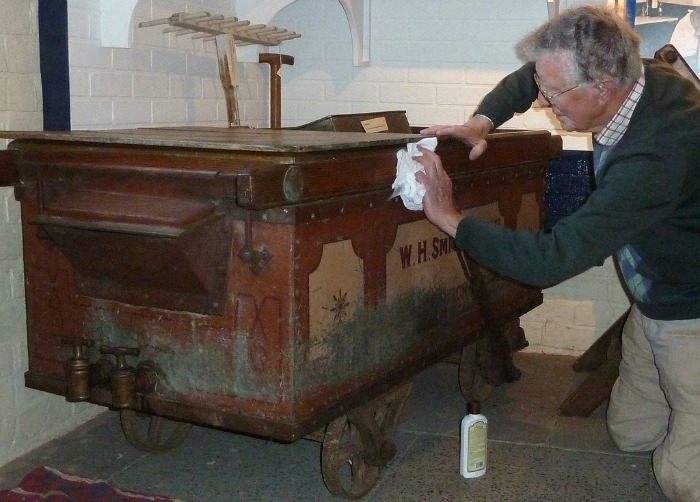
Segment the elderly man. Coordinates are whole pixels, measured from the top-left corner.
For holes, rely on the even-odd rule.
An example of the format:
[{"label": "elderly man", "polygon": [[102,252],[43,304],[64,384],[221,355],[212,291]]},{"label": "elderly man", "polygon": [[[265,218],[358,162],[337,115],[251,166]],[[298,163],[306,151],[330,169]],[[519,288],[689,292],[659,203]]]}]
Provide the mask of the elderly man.
[{"label": "elderly man", "polygon": [[475,159],[487,148],[486,135],[518,112],[525,112],[535,100],[551,108],[564,130],[593,132],[596,189],[581,208],[556,223],[549,233],[515,231],[463,216],[453,203],[451,181],[442,166],[439,156],[424,148],[416,159],[425,169],[416,179],[427,188],[423,201],[426,217],[455,240],[475,260],[505,276],[534,285],[549,286],[576,275],[614,255],[634,303],[623,332],[622,363],[608,406],[608,427],[614,441],[623,451],[653,451],[653,469],[663,492],[674,501],[700,501],[700,92],[667,65],[639,57],[639,36],[611,10],[588,6],[564,11],[521,41],[518,49],[528,63],[502,80],[484,99],[471,119],[461,126],[435,126],[422,131],[423,135],[452,136],[472,146],[470,158]]}]

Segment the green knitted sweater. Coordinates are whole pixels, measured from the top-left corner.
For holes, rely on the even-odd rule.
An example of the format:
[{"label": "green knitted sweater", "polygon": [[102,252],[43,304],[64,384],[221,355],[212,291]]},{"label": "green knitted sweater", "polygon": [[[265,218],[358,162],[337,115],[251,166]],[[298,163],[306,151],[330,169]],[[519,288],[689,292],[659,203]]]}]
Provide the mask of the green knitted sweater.
[{"label": "green knitted sweater", "polygon": [[[700,93],[691,82],[681,77],[667,64],[645,59],[645,87],[623,138],[606,156],[602,166],[596,166],[596,189],[578,210],[557,222],[549,232],[514,231],[480,220],[465,217],[457,228],[456,244],[485,266],[503,275],[524,283],[540,286],[554,285],[599,264],[624,245],[631,244],[641,259],[636,271],[652,283],[647,299],[635,301],[642,313],[649,317],[662,320],[700,318]],[[537,88],[533,79],[534,63],[528,63],[503,79],[482,101],[475,113],[487,115],[497,127],[518,112],[525,112],[537,97]]]}]

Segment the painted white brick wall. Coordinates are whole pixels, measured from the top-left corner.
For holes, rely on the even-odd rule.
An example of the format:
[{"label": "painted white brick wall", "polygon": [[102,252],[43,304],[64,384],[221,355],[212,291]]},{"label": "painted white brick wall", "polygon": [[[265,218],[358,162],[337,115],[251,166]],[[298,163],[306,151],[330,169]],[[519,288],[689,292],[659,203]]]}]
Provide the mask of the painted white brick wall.
[{"label": "painted white brick wall", "polygon": [[[100,3],[86,0],[68,0],[68,14],[71,96],[71,120],[73,129],[93,129],[175,125],[227,125],[226,109],[219,79],[214,43],[194,39],[190,36],[178,36],[162,32],[168,25],[138,29],[138,22],[168,17],[177,12],[196,12],[204,10],[225,15],[234,15],[234,2],[230,0],[183,1],[161,0],[140,0],[133,14],[129,38],[131,42],[131,48],[102,47],[100,25]],[[252,96],[244,91],[248,88],[242,85],[240,98],[252,101]]]},{"label": "painted white brick wall", "polygon": [[[0,410],[0,465],[72,429],[97,413],[100,408],[87,404],[69,404],[61,397],[28,389],[24,385],[24,373],[27,369],[27,353],[20,208],[11,188],[1,188],[0,193]],[[40,130],[42,126],[41,85],[39,70],[39,50],[37,8],[37,0],[0,0],[0,41],[0,130]],[[2,140],[2,149],[6,147],[8,141]]]},{"label": "painted white brick wall", "polygon": [[[301,32],[302,37],[270,50],[295,56],[295,65],[282,67],[282,125],[293,126],[331,114],[405,108],[410,122],[415,125],[463,123],[490,87],[519,64],[513,50],[516,40],[547,18],[546,0],[374,0],[371,5],[371,66],[354,68],[350,33],[345,13],[337,0],[295,0],[267,23]],[[137,22],[169,16],[178,11],[194,12],[203,10],[246,18],[247,11],[235,12],[236,0],[139,0],[130,29],[131,49],[101,47],[99,2],[92,0],[69,0],[69,43],[72,128],[79,129],[173,125],[226,125],[226,115],[213,44],[163,33],[160,27],[138,29]],[[19,208],[10,189],[0,189],[0,408],[0,465],[76,426],[102,409],[85,404],[67,404],[63,399],[24,388],[23,374],[27,366]],[[610,263],[545,291],[545,304],[522,319],[533,351],[579,354],[628,306]],[[38,69],[37,0],[1,0],[0,33],[0,128],[23,130],[41,129],[41,93]],[[241,63],[240,109],[243,124],[255,127],[268,126],[268,65]],[[534,109],[511,120],[506,127],[555,130],[555,122],[546,110]],[[589,146],[584,135],[565,135],[565,148],[582,149]],[[256,2],[240,0],[240,4],[254,8]]]},{"label": "painted white brick wall", "polygon": [[[352,47],[347,20],[340,4],[334,0],[297,0],[276,16],[271,24],[287,27],[302,34],[301,38],[283,44],[280,50],[284,53],[287,48],[296,58],[295,66],[285,70],[283,81],[283,119],[289,126],[319,117],[315,108],[326,109],[331,113],[356,112],[377,109],[406,109],[411,124],[455,123],[466,120],[483,96],[500,78],[518,65],[513,49],[514,41],[545,19],[547,11],[546,2],[539,0],[525,0],[517,3],[491,0],[463,2],[436,0],[421,2],[386,0],[372,2],[371,23],[371,67],[352,67]],[[319,83],[323,83],[323,93],[313,92],[320,88]]]}]

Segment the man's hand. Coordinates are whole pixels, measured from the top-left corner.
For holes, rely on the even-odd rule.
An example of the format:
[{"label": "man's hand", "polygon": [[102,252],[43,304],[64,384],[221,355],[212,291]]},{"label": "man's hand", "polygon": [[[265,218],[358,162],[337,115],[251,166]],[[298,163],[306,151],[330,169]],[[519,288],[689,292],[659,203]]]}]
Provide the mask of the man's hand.
[{"label": "man's hand", "polygon": [[490,120],[483,116],[476,115],[470,118],[467,122],[462,125],[445,126],[443,125],[432,126],[420,131],[420,134],[428,136],[447,137],[451,137],[464,143],[472,148],[469,154],[469,159],[473,161],[483,154],[488,145],[485,139],[487,135],[492,129],[492,124]]},{"label": "man's hand", "polygon": [[430,150],[419,145],[418,150],[423,154],[412,158],[423,166],[424,170],[416,173],[416,180],[424,186],[426,190],[423,200],[423,208],[427,219],[453,238],[456,234],[457,226],[462,218],[460,211],[454,206],[452,184],[451,180],[443,168],[440,157]]}]

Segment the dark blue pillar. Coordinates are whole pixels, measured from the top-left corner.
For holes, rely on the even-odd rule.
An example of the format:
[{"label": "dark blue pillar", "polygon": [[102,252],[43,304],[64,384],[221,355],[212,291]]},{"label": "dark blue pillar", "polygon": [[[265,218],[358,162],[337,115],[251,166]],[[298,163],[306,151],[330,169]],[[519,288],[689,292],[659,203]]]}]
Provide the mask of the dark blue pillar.
[{"label": "dark blue pillar", "polygon": [[40,68],[42,85],[43,105],[43,130],[70,130],[71,126],[70,117],[70,102],[67,9],[67,0],[39,0],[38,9],[40,53]]},{"label": "dark blue pillar", "polygon": [[629,23],[633,28],[635,25],[636,11],[636,0],[627,0],[626,5],[627,19]]}]

